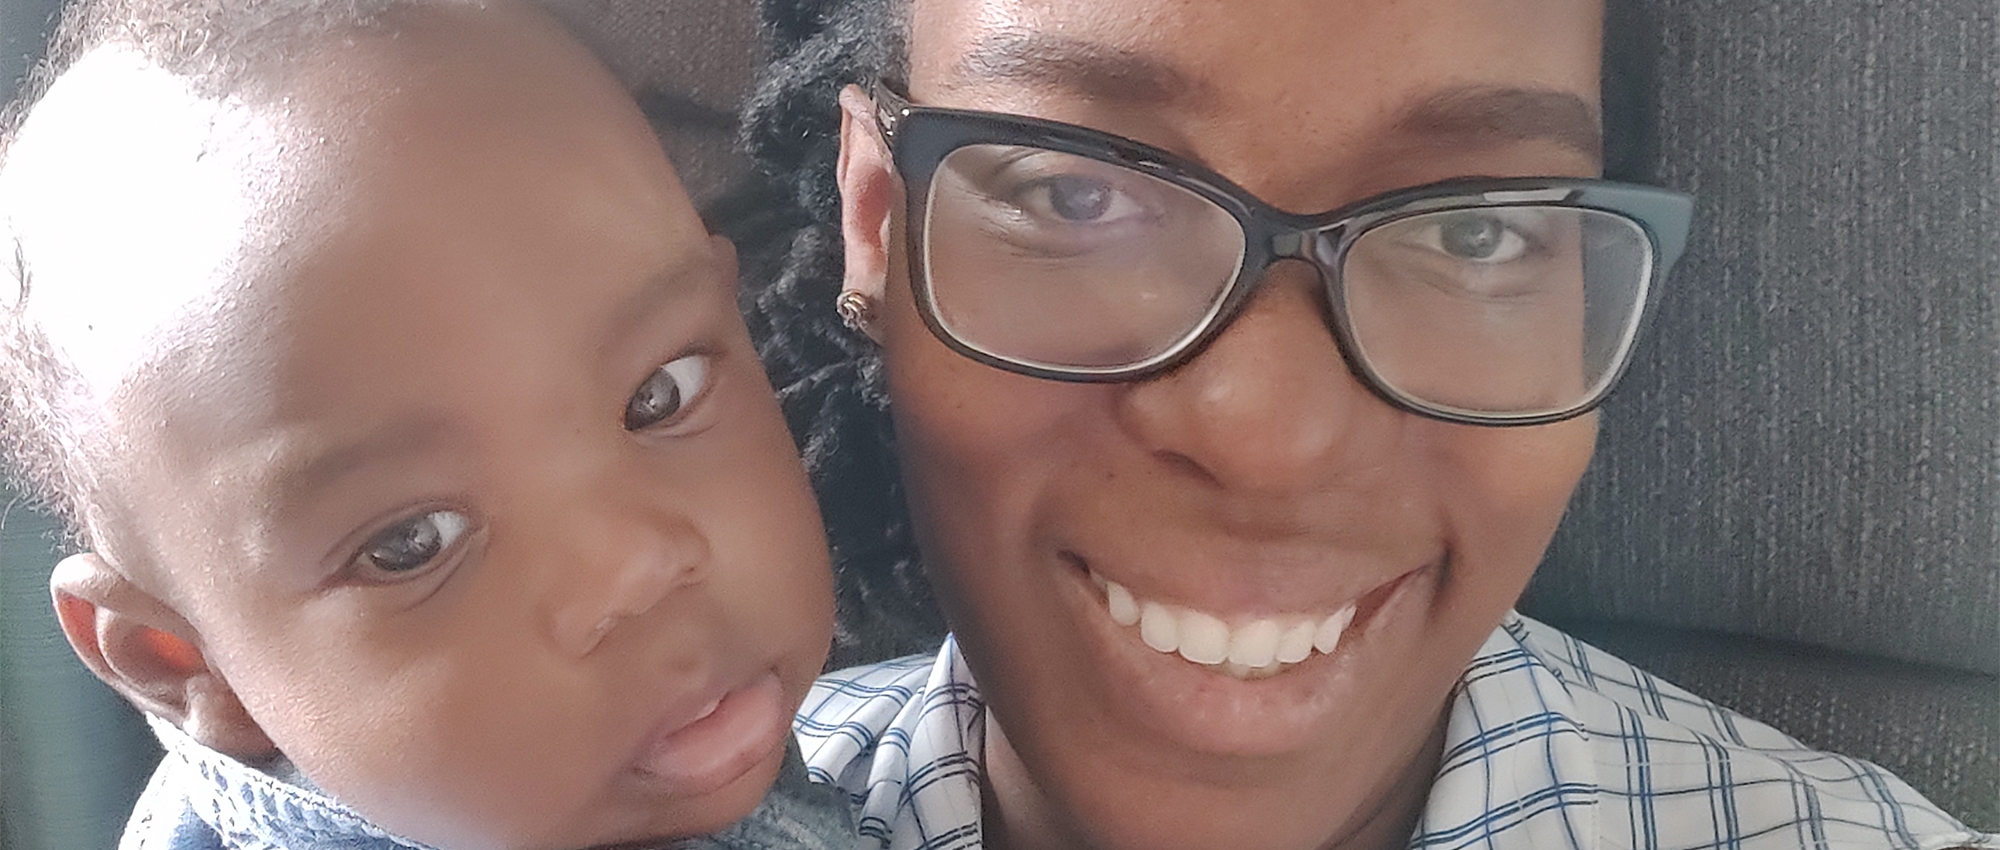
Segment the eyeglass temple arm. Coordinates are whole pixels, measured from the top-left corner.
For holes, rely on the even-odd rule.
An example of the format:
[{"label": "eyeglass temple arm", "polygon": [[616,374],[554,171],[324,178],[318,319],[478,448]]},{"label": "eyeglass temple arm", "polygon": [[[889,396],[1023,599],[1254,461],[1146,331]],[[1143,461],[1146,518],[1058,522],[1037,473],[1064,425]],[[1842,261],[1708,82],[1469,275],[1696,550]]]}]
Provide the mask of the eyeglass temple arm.
[{"label": "eyeglass temple arm", "polygon": [[903,117],[907,115],[912,106],[909,100],[891,89],[887,81],[878,78],[871,84],[869,94],[874,105],[876,122],[885,140],[893,145],[898,127]]}]

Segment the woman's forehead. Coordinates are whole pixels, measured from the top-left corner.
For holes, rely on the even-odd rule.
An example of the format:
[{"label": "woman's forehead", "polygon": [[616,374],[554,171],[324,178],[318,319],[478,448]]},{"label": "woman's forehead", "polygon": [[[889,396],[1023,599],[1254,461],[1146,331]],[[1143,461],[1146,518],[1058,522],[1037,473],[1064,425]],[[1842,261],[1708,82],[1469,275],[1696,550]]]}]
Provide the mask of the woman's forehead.
[{"label": "woman's forehead", "polygon": [[949,87],[1003,80],[1032,84],[1066,80],[1120,100],[1158,100],[1215,97],[1294,101],[1366,100],[1371,92],[1404,88],[1413,77],[1438,76],[1460,86],[1500,81],[1595,92],[1603,5],[1599,0],[1095,0],[909,0],[911,74]]},{"label": "woman's forehead", "polygon": [[1530,173],[1589,175],[1598,172],[1602,5],[1597,0],[1108,0],[910,0],[909,90],[919,103],[1033,115],[1090,126],[1160,146],[1208,165],[1274,205],[1302,214],[1321,211],[1382,191],[1461,176]]}]

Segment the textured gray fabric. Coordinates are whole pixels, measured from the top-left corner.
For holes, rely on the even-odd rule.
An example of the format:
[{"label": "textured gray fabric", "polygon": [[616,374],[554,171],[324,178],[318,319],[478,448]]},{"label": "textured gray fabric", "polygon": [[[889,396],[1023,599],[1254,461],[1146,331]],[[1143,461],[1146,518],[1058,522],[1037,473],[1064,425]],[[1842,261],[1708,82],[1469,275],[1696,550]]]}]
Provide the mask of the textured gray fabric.
[{"label": "textured gray fabric", "polygon": [[1562,625],[1572,634],[1631,661],[1658,676],[1778,728],[1815,747],[1835,750],[1882,764],[1950,812],[1984,829],[2000,827],[2000,712],[2000,679],[1931,666],[1880,660],[1755,639],[1632,627],[1628,624],[1582,622]]},{"label": "textured gray fabric", "polygon": [[684,184],[699,203],[712,201],[746,172],[747,162],[735,152],[735,112],[761,62],[762,45],[758,30],[758,11],[754,0],[553,0],[547,5],[605,60],[642,101],[667,147]]},{"label": "textured gray fabric", "polygon": [[2000,322],[1995,295],[2000,282],[2000,174],[1995,164],[2000,135],[2000,5],[1988,0],[1790,0],[1752,5],[1726,0],[1650,3],[1656,35],[1657,180],[1700,198],[1695,235],[1630,376],[1605,411],[1600,453],[1524,607],[1552,620],[1610,619],[1760,636],[1993,674],[2000,670]]},{"label": "textured gray fabric", "polygon": [[26,74],[32,59],[41,53],[53,17],[60,6],[60,0],[0,0],[0,101],[11,100]]}]

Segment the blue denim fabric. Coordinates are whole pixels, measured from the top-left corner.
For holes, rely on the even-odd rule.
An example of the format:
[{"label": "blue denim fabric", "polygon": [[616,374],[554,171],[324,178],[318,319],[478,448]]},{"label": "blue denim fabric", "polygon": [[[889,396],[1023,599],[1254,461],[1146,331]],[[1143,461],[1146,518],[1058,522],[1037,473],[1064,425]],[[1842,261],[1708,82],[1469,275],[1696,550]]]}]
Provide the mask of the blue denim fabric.
[{"label": "blue denim fabric", "polygon": [[[206,748],[165,722],[150,720],[167,753],[136,806],[118,850],[433,850],[425,845],[392,835],[315,789],[290,782]],[[847,796],[830,787],[809,783],[795,743],[788,745],[787,762],[773,790],[749,817],[715,836],[672,842],[674,850],[845,850],[861,846]]]}]

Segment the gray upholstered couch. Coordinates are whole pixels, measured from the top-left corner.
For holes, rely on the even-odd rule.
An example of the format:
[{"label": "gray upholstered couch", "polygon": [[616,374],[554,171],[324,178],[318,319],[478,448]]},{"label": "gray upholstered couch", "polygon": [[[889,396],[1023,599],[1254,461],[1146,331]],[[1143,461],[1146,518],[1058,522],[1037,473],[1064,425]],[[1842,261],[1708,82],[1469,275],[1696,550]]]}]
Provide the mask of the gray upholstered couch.
[{"label": "gray upholstered couch", "polygon": [[2000,5],[1987,0],[1791,0],[1647,2],[1618,56],[1652,81],[1636,111],[1654,116],[1628,168],[1698,196],[1696,232],[1633,370],[1606,411],[1597,459],[1524,606],[1677,682],[1817,745],[1877,760],[1975,825],[2000,829]]},{"label": "gray upholstered couch", "polygon": [[[1990,0],[1674,0],[1636,0],[1614,27],[1614,71],[1636,82],[1609,105],[1619,139],[1613,169],[1691,191],[1702,198],[1696,236],[1627,384],[1606,410],[1601,452],[1524,606],[1698,691],[1819,745],[1878,760],[1975,825],[2000,829],[2000,168],[2000,8]],[[108,845],[152,753],[132,718],[73,664],[45,614],[46,526],[17,510],[0,522],[0,849],[49,850]],[[696,193],[712,199],[742,168],[729,154],[728,116],[756,63],[751,0],[570,0],[567,5],[643,97]],[[14,75],[50,0],[0,1],[0,85]]]}]

